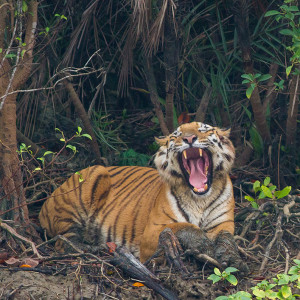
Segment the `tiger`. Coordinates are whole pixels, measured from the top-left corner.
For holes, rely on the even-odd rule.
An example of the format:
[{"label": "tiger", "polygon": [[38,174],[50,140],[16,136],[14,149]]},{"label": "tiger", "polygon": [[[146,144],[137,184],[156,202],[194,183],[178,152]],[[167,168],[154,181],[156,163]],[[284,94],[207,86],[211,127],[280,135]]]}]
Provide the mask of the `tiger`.
[{"label": "tiger", "polygon": [[[180,125],[171,135],[155,138],[160,148],[154,156],[155,168],[135,166],[114,166],[106,167],[98,165],[89,167],[73,175],[54,191],[42,206],[39,216],[41,226],[51,238],[61,234],[83,249],[105,248],[106,243],[113,242],[118,246],[126,246],[143,264],[158,250],[160,236],[166,229],[170,229],[184,249],[193,249],[210,255],[223,265],[237,266],[247,271],[247,266],[240,257],[234,238],[234,210],[235,204],[232,183],[229,174],[235,158],[235,149],[229,137],[230,131],[199,122],[193,122]],[[59,238],[54,247],[59,251],[64,252],[68,246]]]}]

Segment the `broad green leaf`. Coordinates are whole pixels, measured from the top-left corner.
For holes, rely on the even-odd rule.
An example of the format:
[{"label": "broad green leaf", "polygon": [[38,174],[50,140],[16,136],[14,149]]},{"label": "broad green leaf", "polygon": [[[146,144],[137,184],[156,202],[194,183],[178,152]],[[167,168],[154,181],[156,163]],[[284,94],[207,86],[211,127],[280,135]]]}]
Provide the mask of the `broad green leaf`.
[{"label": "broad green leaf", "polygon": [[267,298],[268,299],[276,299],[277,293],[271,290],[267,290],[266,292],[265,290],[265,295]]},{"label": "broad green leaf", "polygon": [[284,35],[288,35],[293,36],[297,34],[292,31],[293,30],[287,29],[283,29],[279,31],[280,33]]},{"label": "broad green leaf", "polygon": [[272,76],[269,74],[265,74],[261,76],[258,81],[260,82],[263,81],[270,79]]},{"label": "broad green leaf", "polygon": [[285,285],[285,286],[282,287],[281,290],[283,297],[286,298],[290,297],[292,294],[291,289],[290,287]]},{"label": "broad green leaf", "polygon": [[214,273],[219,276],[221,276],[221,271],[217,268],[215,267],[214,269]]},{"label": "broad green leaf", "polygon": [[63,138],[61,138],[60,141],[65,142],[65,139]]},{"label": "broad green leaf", "polygon": [[224,271],[227,273],[231,273],[239,271],[238,270],[238,269],[234,267],[227,267]]},{"label": "broad green leaf", "polygon": [[88,138],[91,140],[92,140],[92,137],[88,134],[83,134],[80,136]]},{"label": "broad green leaf", "polygon": [[208,279],[213,281],[213,284],[221,280],[221,277],[215,274],[211,274],[208,278]]},{"label": "broad green leaf", "polygon": [[266,177],[264,181],[264,185],[267,186],[269,185],[270,181],[270,177]]},{"label": "broad green leaf", "polygon": [[38,167],[34,169],[34,172],[37,171],[43,170],[39,167]]},{"label": "broad green leaf", "polygon": [[260,73],[256,73],[254,76],[255,80],[256,79],[262,76]]},{"label": "broad green leaf", "polygon": [[251,202],[255,201],[255,199],[250,196],[246,195],[245,198],[247,200]]},{"label": "broad green leaf", "polygon": [[253,185],[253,190],[254,188],[255,193],[258,192],[259,188],[260,190],[260,183],[257,179],[257,181],[255,181]]},{"label": "broad green leaf", "polygon": [[254,295],[258,297],[263,298],[266,296],[264,291],[259,289],[254,289],[253,292]]},{"label": "broad green leaf", "polygon": [[215,299],[216,300],[227,300],[231,299],[227,296],[220,296]]},{"label": "broad green leaf", "polygon": [[246,96],[249,100],[250,99],[252,94],[255,87],[256,86],[250,85],[246,91]]},{"label": "broad green leaf", "polygon": [[266,11],[265,17],[267,17],[280,14],[280,12],[275,10],[271,10],[267,12]]},{"label": "broad green leaf", "polygon": [[78,127],[78,134],[80,134],[82,130],[82,129],[79,125]]},{"label": "broad green leaf", "polygon": [[277,284],[280,285],[284,285],[289,283],[289,275],[285,274],[278,274],[277,276],[279,280]]},{"label": "broad green leaf", "polygon": [[280,199],[286,196],[290,193],[291,189],[291,186],[288,186],[286,187],[282,190],[281,191],[277,191],[274,193],[275,197],[278,197],[276,198]]},{"label": "broad green leaf", "polygon": [[251,202],[251,204],[254,209],[258,209],[259,207],[259,205],[255,202]]},{"label": "broad green leaf", "polygon": [[272,199],[273,197],[272,193],[268,187],[264,186],[261,187],[261,188],[265,195],[266,197],[267,195],[267,197]]},{"label": "broad green leaf", "polygon": [[246,79],[242,81],[242,84],[250,83],[251,81],[247,79]]},{"label": "broad green leaf", "polygon": [[253,81],[254,78],[252,74],[242,74],[241,77],[245,79],[248,79],[249,81]]},{"label": "broad green leaf", "polygon": [[238,280],[237,279],[234,275],[230,274],[230,275],[226,277],[226,280],[232,284],[232,285],[236,286],[238,284]]}]

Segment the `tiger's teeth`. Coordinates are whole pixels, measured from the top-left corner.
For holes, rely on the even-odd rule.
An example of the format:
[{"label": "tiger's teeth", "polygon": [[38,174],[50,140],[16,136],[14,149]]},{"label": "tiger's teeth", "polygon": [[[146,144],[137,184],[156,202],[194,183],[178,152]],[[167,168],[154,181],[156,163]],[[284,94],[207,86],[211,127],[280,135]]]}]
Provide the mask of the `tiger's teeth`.
[{"label": "tiger's teeth", "polygon": [[198,189],[195,187],[192,189],[196,192],[198,192]]},{"label": "tiger's teeth", "polygon": [[183,154],[185,159],[187,159],[186,149],[185,151],[184,149]]},{"label": "tiger's teeth", "polygon": [[206,184],[205,183],[204,190],[205,192],[208,188],[208,185]]},{"label": "tiger's teeth", "polygon": [[207,175],[208,171],[208,166],[206,166],[205,169],[205,175]]},{"label": "tiger's teeth", "polygon": [[203,149],[199,148],[199,154],[201,158],[202,156],[202,150]]}]

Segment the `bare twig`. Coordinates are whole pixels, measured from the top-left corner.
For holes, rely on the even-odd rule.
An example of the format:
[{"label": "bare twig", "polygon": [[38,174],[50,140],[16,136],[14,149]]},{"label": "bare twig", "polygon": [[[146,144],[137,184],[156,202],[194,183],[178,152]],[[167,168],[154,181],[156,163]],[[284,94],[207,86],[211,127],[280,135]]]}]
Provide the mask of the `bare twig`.
[{"label": "bare twig", "polygon": [[31,241],[17,233],[13,228],[2,221],[0,221],[0,227],[8,232],[14,237],[25,242],[31,246],[33,252],[39,259],[43,258],[39,253],[37,249],[35,244]]}]

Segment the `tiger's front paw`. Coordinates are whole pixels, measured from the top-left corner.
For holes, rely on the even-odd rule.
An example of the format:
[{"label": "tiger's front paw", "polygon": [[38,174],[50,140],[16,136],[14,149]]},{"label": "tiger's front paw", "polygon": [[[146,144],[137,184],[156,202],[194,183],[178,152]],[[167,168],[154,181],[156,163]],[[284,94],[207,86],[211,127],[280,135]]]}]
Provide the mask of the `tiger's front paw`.
[{"label": "tiger's front paw", "polygon": [[223,232],[219,233],[215,240],[215,251],[214,256],[220,263],[223,267],[231,266],[237,268],[241,273],[241,274],[245,276],[245,275],[249,274],[249,269],[246,263],[243,261],[238,252],[238,249],[234,239],[233,235],[228,232]]}]

